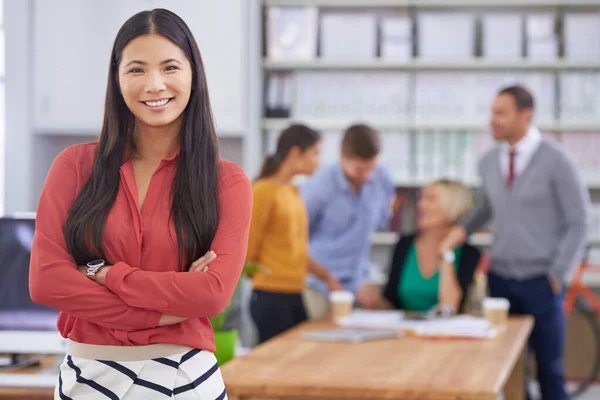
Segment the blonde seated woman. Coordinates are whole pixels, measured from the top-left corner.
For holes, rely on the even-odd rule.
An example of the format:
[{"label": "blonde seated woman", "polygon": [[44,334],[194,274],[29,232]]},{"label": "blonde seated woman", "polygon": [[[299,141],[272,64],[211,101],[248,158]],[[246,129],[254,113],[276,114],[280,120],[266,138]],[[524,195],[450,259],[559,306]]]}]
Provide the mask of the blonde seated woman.
[{"label": "blonde seated woman", "polygon": [[389,274],[389,279],[382,293],[376,286],[367,287],[357,294],[359,302],[364,308],[383,309],[399,309],[421,313],[425,313],[434,310],[448,310],[452,313],[461,309],[480,257],[480,252],[473,246],[465,244],[442,255],[439,252],[440,244],[449,230],[469,212],[473,205],[473,197],[471,191],[462,184],[446,180],[439,180],[425,187],[418,202],[417,233],[402,236],[395,248]]}]

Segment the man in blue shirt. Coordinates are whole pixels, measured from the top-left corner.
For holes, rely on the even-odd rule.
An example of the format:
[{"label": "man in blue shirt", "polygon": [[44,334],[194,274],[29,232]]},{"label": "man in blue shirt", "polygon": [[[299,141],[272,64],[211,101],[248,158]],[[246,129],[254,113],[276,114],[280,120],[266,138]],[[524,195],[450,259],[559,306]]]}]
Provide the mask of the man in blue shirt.
[{"label": "man in blue shirt", "polygon": [[[394,186],[390,175],[386,169],[378,165],[380,142],[379,136],[375,130],[365,125],[354,125],[346,130],[342,141],[341,158],[339,163],[323,167],[301,187],[301,193],[305,201],[309,217],[310,253],[313,259],[331,272],[345,289],[356,293],[369,281],[371,237],[375,231],[386,226],[391,215],[391,204],[394,194]],[[327,287],[313,276],[309,276],[304,301],[310,318],[318,318],[328,311]]]}]

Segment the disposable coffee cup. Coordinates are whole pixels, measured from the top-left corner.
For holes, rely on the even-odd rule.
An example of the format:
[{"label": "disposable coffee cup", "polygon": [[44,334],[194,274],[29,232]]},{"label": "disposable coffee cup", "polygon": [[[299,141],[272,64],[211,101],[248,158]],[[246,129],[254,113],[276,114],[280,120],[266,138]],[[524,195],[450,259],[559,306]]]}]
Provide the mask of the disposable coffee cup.
[{"label": "disposable coffee cup", "polygon": [[335,291],[330,293],[329,298],[331,307],[332,315],[335,320],[339,320],[342,318],[349,316],[352,310],[354,301],[354,293],[347,291]]},{"label": "disposable coffee cup", "polygon": [[510,304],[508,300],[504,298],[492,298],[488,297],[483,300],[483,310],[485,316],[492,326],[497,326],[495,327],[504,326],[507,324],[509,312]]}]

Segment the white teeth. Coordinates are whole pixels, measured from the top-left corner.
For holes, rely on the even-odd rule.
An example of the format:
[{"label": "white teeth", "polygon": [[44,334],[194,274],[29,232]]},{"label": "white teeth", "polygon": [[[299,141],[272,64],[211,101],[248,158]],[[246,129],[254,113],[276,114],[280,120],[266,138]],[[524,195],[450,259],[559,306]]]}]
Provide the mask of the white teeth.
[{"label": "white teeth", "polygon": [[157,107],[162,106],[168,103],[170,99],[165,99],[161,100],[152,102],[143,102],[147,105],[151,107]]}]

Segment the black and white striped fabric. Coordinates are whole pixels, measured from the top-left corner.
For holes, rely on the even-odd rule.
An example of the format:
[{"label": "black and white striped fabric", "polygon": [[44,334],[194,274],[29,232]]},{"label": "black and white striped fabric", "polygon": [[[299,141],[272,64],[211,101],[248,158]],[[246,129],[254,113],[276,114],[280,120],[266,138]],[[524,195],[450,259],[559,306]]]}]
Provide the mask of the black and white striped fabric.
[{"label": "black and white striped fabric", "polygon": [[221,373],[214,354],[208,351],[190,350],[190,351],[172,356],[144,361],[117,362],[113,361],[91,360],[67,355],[60,368],[59,382],[55,390],[55,400],[85,400],[89,399],[134,400],[172,399],[181,400],[227,400],[227,395]]}]

